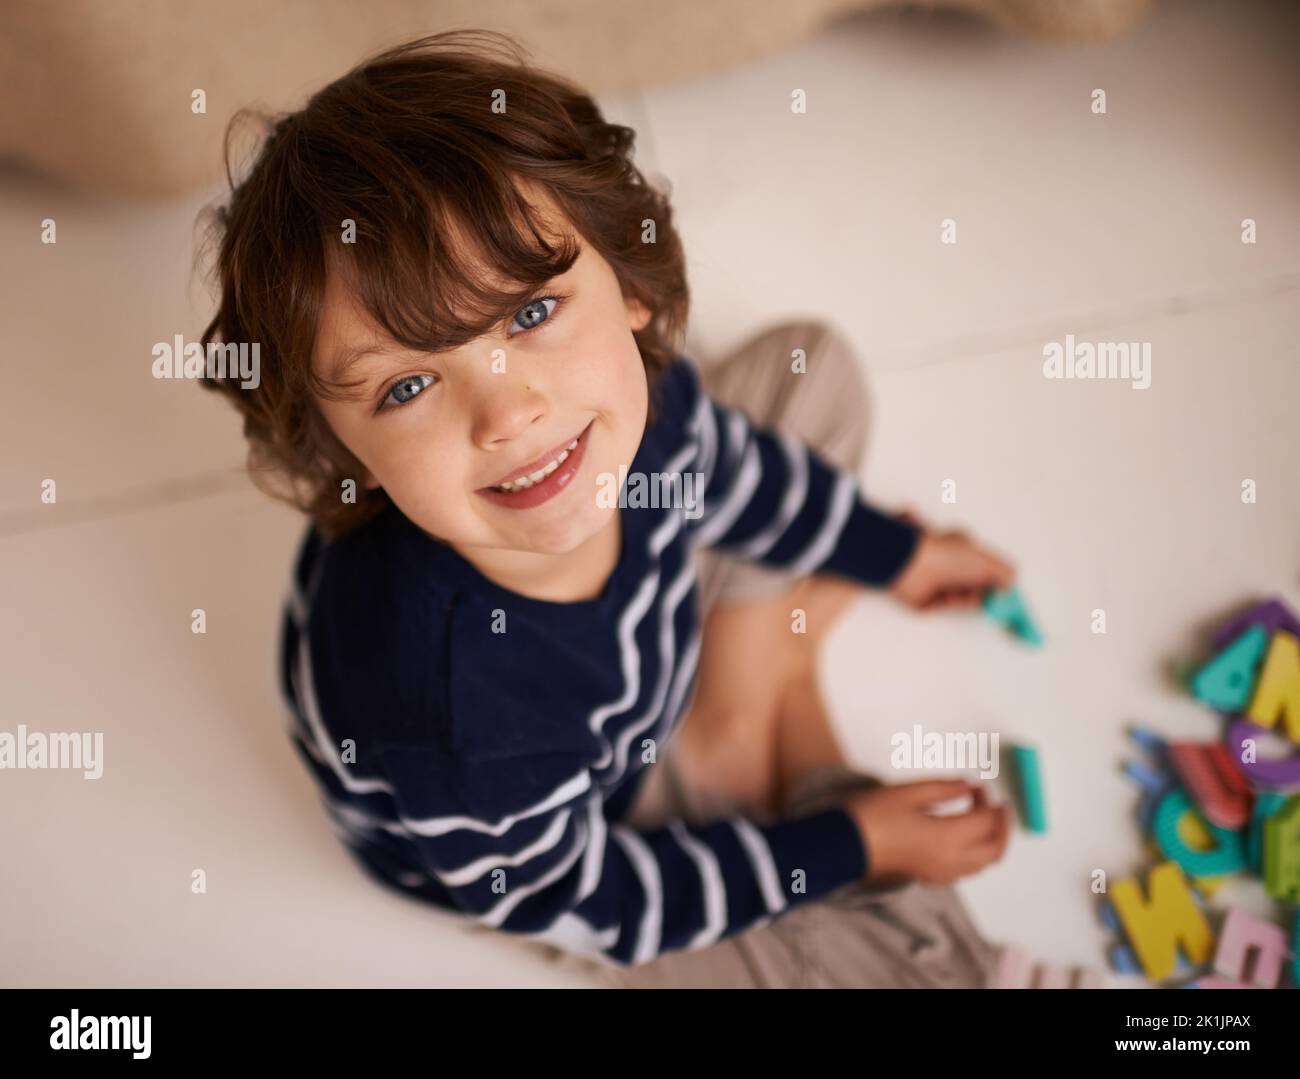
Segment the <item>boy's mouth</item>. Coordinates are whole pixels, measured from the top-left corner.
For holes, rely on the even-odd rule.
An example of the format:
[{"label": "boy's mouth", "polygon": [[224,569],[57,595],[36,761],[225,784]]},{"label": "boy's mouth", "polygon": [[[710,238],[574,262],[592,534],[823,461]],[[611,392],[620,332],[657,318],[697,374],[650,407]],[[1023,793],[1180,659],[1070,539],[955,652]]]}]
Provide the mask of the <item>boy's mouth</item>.
[{"label": "boy's mouth", "polygon": [[495,503],[513,508],[528,508],[545,502],[565,488],[576,473],[584,455],[588,432],[592,426],[590,422],[577,436],[555,447],[545,455],[523,467],[512,471],[495,484],[478,489],[477,493]]}]

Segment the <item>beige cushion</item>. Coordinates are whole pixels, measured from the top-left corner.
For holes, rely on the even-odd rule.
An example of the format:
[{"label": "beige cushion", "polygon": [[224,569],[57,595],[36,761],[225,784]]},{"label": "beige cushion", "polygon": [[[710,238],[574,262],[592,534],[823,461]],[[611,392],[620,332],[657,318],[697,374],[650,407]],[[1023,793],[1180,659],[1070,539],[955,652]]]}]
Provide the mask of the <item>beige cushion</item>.
[{"label": "beige cushion", "polygon": [[[215,5],[186,0],[11,0],[0,6],[0,69],[9,73],[0,103],[0,154],[87,186],[141,198],[170,198],[212,183],[221,175],[221,144],[228,120],[240,106],[258,104],[289,111],[373,50],[454,26],[499,29],[516,36],[538,63],[602,94],[725,68],[797,41],[831,19],[886,5],[884,0],[673,0],[646,4],[645,0],[491,0],[235,0]],[[1130,27],[1146,10],[1151,0],[940,0],[927,6],[974,9],[1036,36],[1065,41],[1107,39]],[[206,114],[193,114],[190,101],[196,87],[206,93]]]}]

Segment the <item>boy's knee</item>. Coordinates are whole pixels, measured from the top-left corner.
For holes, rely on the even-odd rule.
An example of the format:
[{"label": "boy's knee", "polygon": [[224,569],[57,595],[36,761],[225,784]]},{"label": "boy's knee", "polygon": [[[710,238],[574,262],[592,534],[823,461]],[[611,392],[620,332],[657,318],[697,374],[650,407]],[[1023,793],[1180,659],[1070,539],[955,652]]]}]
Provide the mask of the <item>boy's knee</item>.
[{"label": "boy's knee", "polygon": [[801,402],[790,406],[784,423],[833,465],[855,471],[864,460],[869,407],[869,396],[864,366],[852,341],[834,324],[818,319],[785,324],[786,341],[792,348],[803,349],[805,367],[798,377],[808,381],[795,391]]},{"label": "boy's knee", "polygon": [[[856,437],[856,451],[853,455],[855,459],[860,458],[867,420],[868,396],[865,368],[855,345],[838,329],[828,324],[824,329],[816,357],[822,376],[833,389],[834,397],[832,406],[842,418],[845,427],[851,429]],[[810,355],[810,367],[814,359]]]}]

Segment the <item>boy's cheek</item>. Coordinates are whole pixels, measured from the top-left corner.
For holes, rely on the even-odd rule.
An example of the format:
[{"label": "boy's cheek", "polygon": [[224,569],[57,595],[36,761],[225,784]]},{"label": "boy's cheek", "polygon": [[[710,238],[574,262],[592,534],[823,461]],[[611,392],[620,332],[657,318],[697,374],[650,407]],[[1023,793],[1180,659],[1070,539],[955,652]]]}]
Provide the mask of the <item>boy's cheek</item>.
[{"label": "boy's cheek", "polygon": [[465,542],[474,539],[472,534],[478,525],[469,508],[468,501],[477,497],[471,493],[463,494],[459,502],[447,491],[424,485],[397,490],[388,487],[388,494],[404,515],[429,534],[448,542]]}]

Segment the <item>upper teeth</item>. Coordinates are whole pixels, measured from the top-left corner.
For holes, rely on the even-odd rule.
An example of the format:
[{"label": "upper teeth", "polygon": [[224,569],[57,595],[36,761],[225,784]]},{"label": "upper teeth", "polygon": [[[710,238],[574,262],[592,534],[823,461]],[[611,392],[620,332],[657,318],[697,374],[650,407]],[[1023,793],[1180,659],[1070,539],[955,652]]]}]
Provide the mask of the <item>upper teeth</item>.
[{"label": "upper teeth", "polygon": [[558,456],[543,467],[523,477],[496,486],[492,489],[507,492],[512,492],[528,488],[539,482],[559,467],[577,445],[578,439],[574,439]]}]

